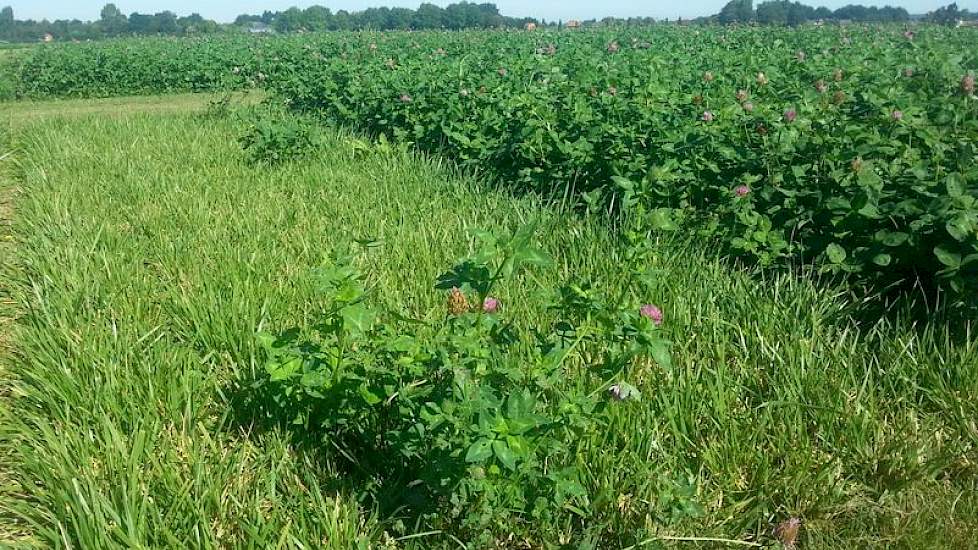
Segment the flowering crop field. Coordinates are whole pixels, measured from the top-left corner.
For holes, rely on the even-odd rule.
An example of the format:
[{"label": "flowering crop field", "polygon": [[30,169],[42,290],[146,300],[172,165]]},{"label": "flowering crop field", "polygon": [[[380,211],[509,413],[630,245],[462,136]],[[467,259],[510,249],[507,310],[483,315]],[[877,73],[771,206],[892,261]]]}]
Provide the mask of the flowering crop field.
[{"label": "flowering crop field", "polygon": [[[0,456],[0,542],[47,547],[478,548],[968,547],[978,540],[978,345],[972,329],[978,244],[978,110],[974,29],[855,27],[788,29],[662,27],[521,32],[344,33],[279,37],[126,40],[36,47],[20,55],[10,88],[33,101],[0,103]],[[234,91],[260,88],[263,105],[240,104]],[[94,98],[179,91],[222,92],[208,95]]]},{"label": "flowering crop field", "polygon": [[245,79],[232,71],[233,67],[247,66],[256,59],[253,48],[259,44],[245,36],[195,39],[152,38],[140,39],[123,39],[91,43],[44,45],[34,47],[28,55],[23,55],[16,73],[15,96],[37,99],[49,97],[81,97],[88,98],[160,93],[213,91],[247,86]]},{"label": "flowering crop field", "polygon": [[894,28],[783,30],[764,29],[694,30],[667,27],[648,30],[539,34],[387,35],[308,44],[284,64],[290,70],[271,79],[269,87],[293,108],[448,154],[462,165],[491,173],[518,188],[578,195],[584,203],[661,224],[667,219],[690,220],[703,237],[720,241],[729,252],[767,264],[802,258],[824,271],[852,274],[856,280],[881,284],[920,279],[959,290],[973,286],[978,270],[978,105],[975,90],[977,32],[927,28],[910,35]]},{"label": "flowering crop field", "polygon": [[570,32],[361,33],[262,39],[243,37],[195,40],[160,39],[39,48],[22,70],[20,94],[80,96],[157,92],[215,90],[264,85],[290,108],[450,156],[462,166],[489,173],[515,188],[563,194],[595,209],[606,209],[657,224],[685,223],[732,254],[768,265],[802,260],[874,287],[918,282],[968,295],[978,273],[978,101],[975,94],[978,31],[923,27],[912,33],[893,27],[780,30],[751,28],[695,30],[666,26],[641,29]]},{"label": "flowering crop field", "polygon": [[168,39],[38,48],[22,69],[20,94],[79,96],[237,88],[264,84],[292,108],[450,155],[462,165],[489,172],[517,187],[573,195],[594,208],[607,208],[633,216],[696,221],[697,230],[722,243],[731,252],[766,264],[802,258],[826,270],[878,284],[917,280],[967,293],[978,269],[978,212],[975,202],[978,107],[975,99],[976,31],[927,27],[912,33],[888,27],[793,30],[749,29],[691,29],[660,27],[642,30],[545,33],[362,33],[259,40],[243,37],[183,41]]}]

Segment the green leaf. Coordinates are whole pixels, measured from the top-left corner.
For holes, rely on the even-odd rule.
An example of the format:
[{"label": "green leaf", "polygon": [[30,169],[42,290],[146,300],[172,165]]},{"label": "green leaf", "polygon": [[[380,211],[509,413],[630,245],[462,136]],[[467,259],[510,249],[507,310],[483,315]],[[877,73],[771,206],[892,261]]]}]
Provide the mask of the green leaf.
[{"label": "green leaf", "polygon": [[891,263],[892,257],[888,254],[882,253],[874,256],[873,261],[876,265],[883,267],[887,266]]},{"label": "green leaf", "polygon": [[355,239],[356,243],[363,248],[368,249],[379,247],[383,245],[383,241],[367,237],[363,238]]},{"label": "green leaf", "polygon": [[360,395],[368,405],[375,405],[381,402],[381,398],[376,395],[369,390],[366,385],[362,385],[357,389]]},{"label": "green leaf", "polygon": [[832,197],[826,201],[824,206],[828,209],[833,210],[844,210],[846,211],[851,210],[852,206],[850,202],[846,199],[841,197]]},{"label": "green leaf", "polygon": [[305,372],[300,379],[300,384],[309,391],[317,392],[322,389],[326,388],[329,381],[325,373],[319,370],[315,371]]},{"label": "green leaf", "polygon": [[635,188],[635,183],[627,178],[620,176],[615,175],[611,178],[618,188],[629,191]]},{"label": "green leaf", "polygon": [[891,247],[897,247],[902,245],[909,239],[909,235],[907,233],[899,232],[882,232],[877,234],[877,239],[881,241],[885,245]]},{"label": "green leaf", "polygon": [[505,467],[511,470],[516,470],[516,456],[505,442],[501,440],[494,440],[492,443],[492,448],[495,455]]},{"label": "green leaf", "polygon": [[858,179],[860,184],[865,187],[875,190],[881,190],[883,185],[881,179],[877,173],[866,163],[858,173]]},{"label": "green leaf", "polygon": [[347,306],[341,309],[340,314],[344,321],[344,326],[349,330],[359,333],[364,333],[370,329],[373,323],[374,317],[374,313],[361,303]]},{"label": "green leaf", "polygon": [[270,353],[273,351],[274,345],[276,341],[276,337],[270,333],[264,332],[259,332],[256,336],[260,346],[268,352]]},{"label": "green leaf", "polygon": [[863,216],[872,219],[878,219],[882,217],[879,212],[878,207],[874,204],[868,201],[863,207],[858,210],[858,213]]},{"label": "green leaf", "polygon": [[960,254],[952,252],[941,246],[939,246],[934,248],[934,252],[941,263],[950,268],[955,269],[959,268],[962,263],[962,258]]},{"label": "green leaf", "polygon": [[469,287],[482,294],[488,291],[490,283],[491,275],[489,269],[482,263],[467,260],[455,266],[449,271],[440,275],[437,281],[435,288],[440,289],[450,289],[454,287],[462,289]]},{"label": "green leaf", "polygon": [[541,267],[550,267],[553,263],[552,258],[547,254],[541,250],[536,248],[527,246],[517,250],[514,256],[514,262],[518,267],[522,265],[531,265]]},{"label": "green leaf", "polygon": [[300,369],[302,362],[300,358],[293,358],[284,362],[271,362],[266,365],[266,371],[270,376],[270,381],[279,381],[287,379],[293,375]]},{"label": "green leaf", "polygon": [[490,440],[483,438],[478,440],[469,447],[465,458],[466,462],[473,463],[478,463],[483,462],[491,456],[492,456],[492,448]]},{"label": "green leaf", "polygon": [[525,438],[521,436],[511,436],[506,436],[506,441],[510,450],[519,457],[524,457],[528,456],[530,450]]},{"label": "green leaf", "polygon": [[951,198],[961,198],[964,194],[964,187],[960,180],[956,174],[950,174],[946,177],[945,182],[947,193]]},{"label": "green leaf", "polygon": [[649,343],[648,348],[650,354],[655,362],[664,368],[668,369],[672,368],[671,354],[670,352],[671,342],[663,339],[654,339]]},{"label": "green leaf", "polygon": [[649,219],[652,229],[662,231],[674,231],[679,229],[678,225],[673,220],[671,214],[671,210],[667,208],[658,208],[650,214]]},{"label": "green leaf", "polygon": [[536,406],[536,400],[529,390],[524,389],[522,392],[515,393],[510,396],[507,401],[507,417],[511,420],[520,420],[525,419],[531,416]]},{"label": "green leaf", "polygon": [[828,245],[826,252],[828,259],[835,264],[840,264],[844,262],[847,256],[846,250],[841,246],[835,243],[833,243]]},{"label": "green leaf", "polygon": [[960,242],[963,241],[969,237],[973,231],[973,226],[970,220],[965,215],[959,215],[946,223],[946,230],[954,239]]}]

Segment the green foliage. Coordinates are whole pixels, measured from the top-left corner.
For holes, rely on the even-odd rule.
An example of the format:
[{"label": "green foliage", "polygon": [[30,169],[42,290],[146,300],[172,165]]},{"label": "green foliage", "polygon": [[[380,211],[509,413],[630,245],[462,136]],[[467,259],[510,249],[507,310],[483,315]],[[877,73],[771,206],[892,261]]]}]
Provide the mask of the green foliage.
[{"label": "green foliage", "polygon": [[[452,298],[465,302],[466,290],[476,298],[476,307],[449,307],[449,313],[430,323],[408,319],[398,310],[377,310],[351,255],[342,255],[317,273],[328,305],[321,318],[308,330],[293,329],[276,338],[265,333],[259,337],[268,356],[266,381],[261,387],[276,405],[282,419],[310,430],[340,448],[343,455],[395,494],[408,489],[385,486],[411,479],[411,491],[421,492],[428,503],[423,512],[438,528],[455,530],[467,540],[479,540],[483,530],[513,529],[521,522],[585,514],[591,502],[574,464],[579,442],[596,436],[609,421],[605,408],[627,406],[616,401],[639,401],[639,391],[627,381],[642,364],[672,369],[668,342],[658,334],[656,322],[640,313],[632,295],[645,291],[647,249],[634,249],[623,269],[630,274],[617,295],[608,298],[580,283],[566,283],[551,308],[556,320],[544,326],[523,327],[487,304],[491,293],[527,267],[549,267],[553,261],[532,243],[533,227],[527,227],[508,237],[477,231],[475,253],[441,276],[436,288],[453,289]],[[536,334],[537,347],[528,353],[517,345],[516,331]]]},{"label": "green foliage", "polygon": [[[976,229],[978,105],[958,84],[975,66],[975,59],[962,55],[976,31],[947,31],[932,27],[910,40],[895,28],[875,28],[851,36],[844,28],[788,32],[753,28],[691,32],[663,27],[651,34],[639,30],[518,36],[498,34],[426,35],[422,49],[415,34],[321,40],[285,62],[289,73],[271,79],[269,87],[295,109],[455,157],[462,165],[487,171],[523,189],[579,193],[585,203],[623,212],[642,204],[646,212],[668,212],[691,223],[702,235],[725,242],[729,251],[769,265],[804,260],[876,287],[921,279],[928,285],[963,290],[975,281],[978,270],[978,233]],[[556,48],[541,53],[538,43],[553,43]],[[671,63],[670,57],[684,57],[684,64]],[[619,50],[607,44],[632,44]]]},{"label": "green foliage", "polygon": [[927,21],[938,24],[948,26],[954,26],[963,20],[973,20],[978,19],[978,14],[971,12],[967,9],[963,10],[959,9],[957,3],[951,3],[927,14]]},{"label": "green foliage", "polygon": [[204,18],[196,12],[182,17],[168,10],[153,14],[131,13],[128,17],[113,3],[105,4],[97,21],[63,20],[17,20],[11,7],[7,6],[0,10],[0,42],[14,42],[29,43],[40,41],[48,33],[56,41],[72,41],[93,40],[125,36],[193,36],[240,32],[244,30],[263,33],[272,31],[283,32],[376,30],[464,29],[479,28],[521,27],[534,19],[508,17],[501,14],[495,4],[467,2],[463,1],[442,7],[427,3],[414,10],[406,8],[373,7],[353,13],[341,9],[335,13],[319,4],[303,9],[294,7],[278,12],[266,11],[261,15],[242,14],[236,17],[233,24],[221,24]]},{"label": "green foliage", "polygon": [[[426,150],[447,153],[464,167],[485,171],[521,189],[560,194],[613,213],[631,215],[641,205],[643,216],[683,221],[705,237],[720,240],[729,252],[769,265],[805,262],[876,288],[921,280],[928,286],[967,292],[978,274],[976,163],[978,109],[963,80],[978,68],[964,53],[977,35],[973,29],[922,28],[915,38],[894,27],[877,27],[851,36],[846,28],[791,31],[749,28],[690,31],[661,25],[652,33],[644,29],[604,30],[582,33],[487,33],[337,34],[265,39],[247,38],[131,41],[37,49],[27,58],[18,81],[20,95],[108,95],[178,90],[221,90],[265,85],[288,107]],[[303,136],[272,125],[258,129],[254,140],[288,156],[302,147]],[[750,191],[742,197],[734,192],[742,185]],[[680,65],[669,61],[670,56],[688,60]]]},{"label": "green foliage", "polygon": [[[246,163],[236,139],[245,129],[237,117],[213,120],[179,112],[202,104],[178,97],[16,105],[9,178],[0,178],[0,313],[21,319],[0,329],[0,544],[48,547],[311,548],[608,548],[684,546],[674,538],[719,538],[774,546],[772,527],[790,517],[802,518],[801,548],[844,549],[862,546],[969,548],[978,530],[976,479],[978,348],[967,324],[909,323],[897,311],[867,328],[854,325],[846,315],[858,307],[841,288],[788,273],[772,275],[726,265],[696,235],[673,231],[672,237],[608,231],[601,219],[548,207],[535,197],[498,190],[443,163],[341,131],[324,131],[325,141],[312,160],[271,167]],[[256,376],[267,382],[266,353],[254,336],[256,328],[279,335],[288,326],[306,327],[308,339],[331,302],[313,268],[325,265],[343,235],[368,236],[369,253],[353,256],[354,283],[365,291],[364,308],[377,313],[369,330],[392,325],[429,349],[445,324],[444,293],[431,286],[459,256],[470,259],[482,248],[466,241],[466,230],[483,227],[505,245],[526,220],[540,220],[533,243],[553,258],[553,267],[535,267],[495,284],[491,293],[501,301],[496,325],[511,325],[517,340],[483,357],[469,349],[458,355],[491,366],[508,357],[507,373],[540,365],[536,327],[552,340],[561,335],[561,318],[619,349],[602,326],[626,327],[611,314],[635,262],[651,276],[634,277],[632,304],[653,300],[665,313],[658,334],[670,339],[671,368],[643,362],[616,378],[588,336],[567,354],[551,393],[532,381],[518,387],[536,396],[535,414],[562,419],[559,394],[594,396],[595,411],[577,414],[592,428],[567,444],[568,457],[542,485],[563,508],[542,505],[538,518],[502,508],[481,519],[473,499],[460,500],[459,515],[425,522],[406,513],[456,509],[381,467],[393,463],[388,456],[359,451],[362,470],[341,453],[370,448],[355,432],[268,425],[250,401]],[[531,469],[528,459],[511,471],[493,455],[481,465],[465,463],[465,446],[456,461],[467,484],[469,468],[498,466],[500,474],[479,487],[490,502],[522,502],[503,479]],[[274,418],[289,421],[323,401],[313,398]],[[481,530],[474,527],[508,515],[514,522]],[[495,410],[508,422],[507,395]],[[405,463],[396,472],[427,472]]]},{"label": "green foliage", "polygon": [[746,23],[752,20],[754,16],[753,7],[753,0],[730,0],[721,10],[718,16],[719,22],[724,24],[737,23]]},{"label": "green foliage", "polygon": [[[251,124],[247,132],[238,139],[253,162],[273,164],[303,157],[315,149],[317,145],[317,135],[315,129],[309,122],[293,116],[276,117],[258,116]],[[214,106],[216,110],[226,109],[226,104],[223,98]],[[229,102],[229,96],[224,96]]]},{"label": "green foliage", "polygon": [[23,56],[21,66],[16,73],[17,96],[31,98],[54,97],[103,97],[157,93],[218,91],[245,89],[259,85],[265,76],[254,68],[257,61],[253,50],[256,40],[248,37],[208,37],[204,38],[149,38],[137,40],[114,40],[96,43],[46,45],[33,48]]}]

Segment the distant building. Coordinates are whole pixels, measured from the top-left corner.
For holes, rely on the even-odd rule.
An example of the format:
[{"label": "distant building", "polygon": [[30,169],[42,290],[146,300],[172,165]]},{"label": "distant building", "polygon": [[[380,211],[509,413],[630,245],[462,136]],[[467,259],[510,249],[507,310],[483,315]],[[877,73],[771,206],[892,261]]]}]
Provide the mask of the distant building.
[{"label": "distant building", "polygon": [[46,43],[50,43],[54,41],[54,37],[51,33],[46,33],[42,38],[42,42]]},{"label": "distant building", "polygon": [[568,28],[574,29],[579,28],[582,26],[581,22],[577,20],[570,20],[565,23],[565,27]]},{"label": "distant building", "polygon": [[273,29],[265,23],[259,22],[252,22],[248,29],[248,32],[258,34],[263,34],[272,33]]},{"label": "distant building", "polygon": [[525,26],[525,30],[529,31],[533,31],[537,29],[537,25],[536,24],[532,22],[528,22]]},{"label": "distant building", "polygon": [[956,26],[960,28],[963,27],[969,27],[974,28],[978,27],[978,20],[959,20]]}]

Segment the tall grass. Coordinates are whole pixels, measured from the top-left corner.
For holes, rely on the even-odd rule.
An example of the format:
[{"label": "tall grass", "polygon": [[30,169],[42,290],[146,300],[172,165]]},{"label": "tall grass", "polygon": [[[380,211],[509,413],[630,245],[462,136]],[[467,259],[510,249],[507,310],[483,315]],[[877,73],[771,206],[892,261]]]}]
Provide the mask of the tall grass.
[{"label": "tall grass", "polygon": [[[310,321],[321,304],[312,272],[342,239],[368,237],[383,243],[367,260],[380,298],[419,315],[439,306],[445,297],[431,287],[435,277],[468,249],[467,229],[515,228],[533,219],[543,224],[543,244],[558,260],[554,272],[503,290],[500,298],[517,321],[546,316],[540,292],[572,274],[607,289],[618,284],[621,248],[599,223],[553,210],[533,199],[494,192],[432,160],[369,145],[342,133],[328,136],[328,146],[312,158],[271,168],[249,164],[233,138],[243,130],[235,123],[181,115],[144,114],[127,117],[51,118],[27,125],[19,132],[21,194],[16,219],[18,268],[5,272],[23,309],[4,393],[0,446],[13,475],[0,494],[0,523],[15,524],[41,545],[87,548],[130,547],[334,547],[455,545],[433,534],[396,542],[391,533],[425,531],[423,524],[399,528],[364,502],[329,449],[296,450],[288,433],[243,422],[238,398],[262,369],[253,333]],[[939,324],[920,327],[894,319],[859,328],[846,317],[853,304],[831,287],[788,275],[774,276],[733,269],[702,246],[679,239],[660,243],[657,301],[664,311],[677,365],[670,372],[649,370],[638,383],[645,401],[613,411],[602,438],[582,443],[578,460],[592,504],[582,521],[595,544],[606,548],[690,536],[768,541],[771,524],[792,516],[804,518],[803,538],[809,547],[967,547],[978,533],[976,478],[978,343],[970,334],[956,339]],[[559,543],[567,525],[540,524],[536,540]],[[682,514],[688,501],[700,505],[702,514]]]}]

